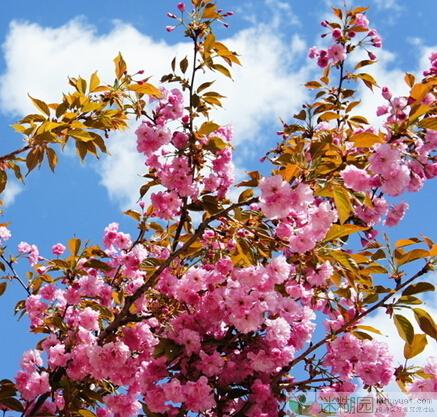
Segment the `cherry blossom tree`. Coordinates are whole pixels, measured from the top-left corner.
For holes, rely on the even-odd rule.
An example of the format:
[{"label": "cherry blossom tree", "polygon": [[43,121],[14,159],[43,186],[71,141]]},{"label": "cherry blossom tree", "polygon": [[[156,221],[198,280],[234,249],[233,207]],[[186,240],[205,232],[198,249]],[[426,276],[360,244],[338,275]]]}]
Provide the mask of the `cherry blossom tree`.
[{"label": "cherry blossom tree", "polygon": [[[215,37],[214,26],[225,23],[233,12],[221,11],[213,0],[192,0],[189,7],[181,2],[169,17],[175,22],[167,31],[181,30],[192,43],[192,56],[174,59],[160,86],[153,86],[141,72],[131,74],[121,54],[115,58],[115,83],[103,84],[95,72],[89,79],[70,78],[72,89],[58,104],[31,98],[37,110],[13,126],[25,139],[22,147],[0,158],[2,191],[11,173],[21,180],[23,170],[30,172],[46,162],[55,171],[58,151],[72,141],[80,158],[104,153],[111,134],[136,119],[137,151],[143,154],[147,169],[139,195],[139,207],[124,212],[136,222],[139,233],[134,237],[120,230],[117,222],[106,226],[101,245],[85,243],[76,238],[52,246],[52,256],[41,256],[36,245],[21,241],[16,251],[5,246],[11,235],[6,223],[0,226],[2,277],[0,295],[15,281],[23,287],[25,298],[16,304],[16,313],[28,316],[31,332],[42,336],[35,348],[24,353],[14,381],[0,380],[0,409],[25,416],[133,417],[138,416],[284,416],[287,412],[287,401],[294,392],[318,391],[339,400],[361,388],[380,395],[391,381],[397,381],[403,392],[437,392],[437,363],[431,359],[423,368],[409,362],[437,338],[435,321],[422,305],[421,293],[435,290],[427,274],[434,269],[437,246],[427,237],[408,238],[394,243],[378,239],[378,227],[398,225],[409,206],[392,198],[420,190],[425,181],[437,176],[437,121],[436,114],[437,54],[430,56],[430,68],[419,76],[405,74],[410,95],[395,98],[388,87],[381,88],[365,68],[377,62],[376,51],[383,43],[366,16],[366,8],[334,9],[332,20],[322,22],[327,49],[310,48],[309,54],[321,68],[321,77],[305,84],[314,96],[290,121],[283,122],[278,145],[264,156],[264,163],[273,166],[269,177],[250,171],[243,182],[234,184],[232,156],[232,127],[213,122],[211,113],[224,105],[224,97],[213,89],[215,76],[232,77],[232,67],[240,65],[239,55]],[[379,310],[386,311],[405,346],[402,366],[390,355],[388,347],[371,336],[381,331],[366,324],[366,317]],[[354,111],[360,102],[356,89],[361,83],[384,97],[386,104],[374,110],[384,120],[379,130]],[[18,275],[14,264],[27,260],[32,268],[26,280]],[[300,414],[319,415],[318,404],[300,404]],[[412,310],[421,332],[417,332],[403,311]]]}]

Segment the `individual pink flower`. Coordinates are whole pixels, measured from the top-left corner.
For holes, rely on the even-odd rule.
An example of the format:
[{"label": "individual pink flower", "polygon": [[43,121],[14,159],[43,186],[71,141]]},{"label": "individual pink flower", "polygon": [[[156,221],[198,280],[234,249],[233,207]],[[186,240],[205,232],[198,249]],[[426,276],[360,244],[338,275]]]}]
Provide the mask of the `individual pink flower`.
[{"label": "individual pink flower", "polygon": [[369,21],[365,14],[359,13],[355,15],[355,25],[358,26],[362,27],[367,29],[369,26]]},{"label": "individual pink flower", "polygon": [[183,391],[185,398],[185,404],[186,408],[192,411],[196,412],[200,412],[208,410],[212,408],[216,405],[213,394],[212,389],[208,384],[208,380],[205,376],[201,376],[196,382],[190,381],[184,386]]},{"label": "individual pink flower", "polygon": [[127,394],[120,394],[118,395],[113,395],[104,397],[104,402],[108,407],[112,414],[116,417],[132,417],[137,416],[142,408],[141,404],[133,395]]},{"label": "individual pink flower", "polygon": [[328,51],[324,50],[320,50],[318,56],[317,64],[322,68],[325,68],[329,63]]},{"label": "individual pink flower", "polygon": [[178,197],[177,193],[173,191],[167,192],[159,192],[151,194],[151,200],[153,208],[154,214],[159,217],[163,219],[168,220],[174,218],[179,212],[180,208],[182,205],[182,200]]},{"label": "individual pink flower", "polygon": [[148,156],[163,146],[169,143],[171,139],[171,134],[169,130],[165,127],[161,126],[156,127],[150,125],[146,123],[142,123],[135,132],[137,136],[137,148],[138,152],[141,152]]},{"label": "individual pink flower", "polygon": [[386,114],[390,111],[389,110],[388,106],[384,105],[382,106],[378,106],[377,109],[376,114],[377,116],[381,116]]},{"label": "individual pink flower", "polygon": [[312,59],[317,58],[319,56],[319,52],[317,48],[315,47],[311,47],[308,52],[308,57]]},{"label": "individual pink flower", "polygon": [[346,186],[347,187],[357,192],[367,192],[371,190],[373,186],[373,181],[371,177],[366,170],[358,168],[354,165],[348,165],[340,174]]},{"label": "individual pink flower", "polygon": [[182,12],[184,12],[186,9],[185,3],[184,2],[180,2],[177,4],[177,8]]},{"label": "individual pink flower", "polygon": [[181,149],[185,148],[188,142],[188,135],[182,132],[176,132],[173,134],[172,141],[172,142],[176,148]]},{"label": "individual pink flower", "polygon": [[39,253],[38,247],[36,245],[27,243],[28,242],[20,242],[18,245],[18,250],[20,254],[22,254],[26,255],[28,259],[31,266],[33,266],[37,264],[40,258]]},{"label": "individual pink flower", "polygon": [[58,344],[54,346],[49,348],[48,357],[48,362],[51,367],[64,367],[67,363],[68,360],[70,356],[65,350],[65,345],[61,344]]},{"label": "individual pink flower", "polygon": [[342,37],[342,33],[341,29],[337,28],[336,28],[332,31],[332,35],[334,39],[338,39]]},{"label": "individual pink flower", "polygon": [[272,177],[263,178],[260,182],[259,187],[261,191],[260,204],[261,208],[265,215],[271,219],[286,217],[289,213],[291,208],[290,205],[292,198],[292,191],[290,185],[282,179],[281,175],[270,176]]},{"label": "individual pink flower", "polygon": [[0,243],[1,243],[11,238],[11,233],[8,228],[4,226],[0,226]]},{"label": "individual pink flower", "polygon": [[52,252],[53,254],[58,256],[63,254],[65,252],[66,248],[63,244],[59,243],[58,243],[52,246]]},{"label": "individual pink flower", "polygon": [[392,96],[392,94],[389,88],[389,87],[384,86],[382,89],[382,94],[383,98],[385,98],[387,100],[391,100]]},{"label": "individual pink flower", "polygon": [[384,176],[390,176],[392,172],[396,170],[400,166],[401,162],[401,155],[399,150],[393,147],[389,144],[384,143],[378,146],[374,154],[370,156],[369,160],[371,169],[374,173],[383,175]]},{"label": "individual pink flower", "polygon": [[100,329],[99,328],[99,313],[89,307],[86,307],[85,309],[80,312],[78,316],[79,324],[81,326],[86,329],[91,331]]},{"label": "individual pink flower", "polygon": [[329,61],[330,59],[333,64],[336,64],[345,60],[346,58],[346,51],[343,45],[339,44],[335,44],[328,49],[327,54]]},{"label": "individual pink flower", "polygon": [[405,214],[409,207],[408,203],[404,202],[403,202],[395,206],[392,206],[388,212],[387,216],[385,220],[384,224],[391,227],[395,226],[402,220],[405,215]]},{"label": "individual pink flower", "polygon": [[50,391],[49,378],[49,374],[46,372],[42,372],[40,373],[36,371],[29,373],[22,371],[18,371],[16,378],[16,385],[18,390],[23,398],[28,401],[32,401],[37,397]]}]

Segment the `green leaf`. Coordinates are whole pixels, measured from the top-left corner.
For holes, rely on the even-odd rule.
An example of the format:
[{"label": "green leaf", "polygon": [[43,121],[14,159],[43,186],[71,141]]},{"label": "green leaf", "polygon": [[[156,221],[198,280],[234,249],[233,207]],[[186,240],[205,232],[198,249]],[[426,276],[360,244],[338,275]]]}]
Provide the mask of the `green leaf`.
[{"label": "green leaf", "polygon": [[412,325],[409,321],[408,319],[403,316],[396,314],[393,317],[395,325],[400,336],[405,341],[410,344],[413,342],[414,336],[414,329]]}]

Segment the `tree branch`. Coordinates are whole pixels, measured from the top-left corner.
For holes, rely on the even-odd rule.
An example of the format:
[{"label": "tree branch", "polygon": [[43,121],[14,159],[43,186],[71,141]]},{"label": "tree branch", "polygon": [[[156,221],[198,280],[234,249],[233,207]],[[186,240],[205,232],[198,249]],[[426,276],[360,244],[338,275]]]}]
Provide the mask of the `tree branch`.
[{"label": "tree branch", "polygon": [[306,350],[296,358],[293,360],[290,367],[296,366],[295,365],[308,357],[308,355],[322,346],[335,336],[347,330],[350,326],[354,324],[377,309],[381,307],[392,297],[399,291],[403,289],[416,279],[430,271],[430,264],[427,262],[425,266],[419,271],[414,275],[403,283],[399,285],[395,288],[395,292],[388,294],[384,297],[378,302],[373,305],[373,306],[357,315],[356,317],[343,325],[342,327],[326,336],[318,342],[312,345]]},{"label": "tree branch", "polygon": [[125,317],[129,315],[130,308],[148,289],[153,287],[158,280],[160,275],[165,269],[171,265],[172,261],[189,248],[203,233],[209,224],[218,219],[226,215],[235,208],[252,204],[258,201],[258,197],[256,197],[249,200],[233,204],[208,218],[199,226],[189,240],[185,242],[183,246],[173,252],[148,279],[142,286],[138,288],[134,294],[126,298],[125,304],[119,314],[115,318],[113,322],[99,335],[99,342],[104,341],[107,337],[118,329],[125,322]]},{"label": "tree branch", "polygon": [[3,162],[12,159],[16,156],[31,149],[31,145],[27,145],[23,147],[8,154],[1,156],[0,157],[0,162]]},{"label": "tree branch", "polygon": [[0,259],[2,259],[8,267],[12,273],[14,278],[18,281],[23,288],[24,288],[28,295],[31,295],[31,293],[28,286],[25,285],[24,282],[14,269],[13,264],[12,262],[7,260],[2,254],[0,257]]}]

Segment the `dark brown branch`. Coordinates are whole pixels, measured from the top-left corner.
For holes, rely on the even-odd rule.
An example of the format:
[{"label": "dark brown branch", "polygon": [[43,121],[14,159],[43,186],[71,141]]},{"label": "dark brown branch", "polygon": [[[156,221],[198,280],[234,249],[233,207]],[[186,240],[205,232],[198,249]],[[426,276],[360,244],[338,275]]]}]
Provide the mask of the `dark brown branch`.
[{"label": "dark brown branch", "polygon": [[14,279],[16,279],[25,290],[29,296],[31,293],[28,286],[26,286],[24,282],[21,278],[16,272],[12,262],[7,260],[2,254],[0,257],[0,259],[2,259],[3,260],[10,270],[12,272]]},{"label": "dark brown branch", "polygon": [[252,204],[258,201],[256,197],[246,201],[235,203],[206,219],[196,230],[189,240],[188,240],[178,249],[173,252],[148,279],[142,286],[138,288],[134,294],[126,298],[125,303],[122,309],[111,324],[99,335],[99,342],[104,341],[108,336],[112,334],[121,326],[125,323],[125,319],[129,314],[130,307],[149,289],[155,285],[163,271],[171,265],[172,261],[188,249],[190,248],[193,243],[199,239],[210,223],[211,223],[226,215],[233,210],[238,207]]},{"label": "dark brown branch", "polygon": [[31,149],[31,146],[29,145],[24,146],[24,147],[14,151],[8,154],[1,156],[0,157],[0,162],[3,162],[14,158],[18,155]]},{"label": "dark brown branch", "polygon": [[292,361],[291,366],[292,367],[303,360],[305,360],[308,356],[310,354],[322,346],[334,337],[342,333],[357,322],[371,313],[382,306],[399,291],[403,289],[419,277],[425,274],[430,271],[430,265],[428,262],[423,268],[410,278],[403,283],[399,285],[395,288],[395,292],[388,294],[379,301],[366,310],[357,315],[356,317],[343,325],[342,327],[326,336],[318,342],[309,346],[305,351]]}]

